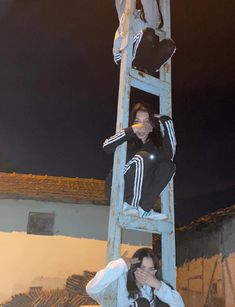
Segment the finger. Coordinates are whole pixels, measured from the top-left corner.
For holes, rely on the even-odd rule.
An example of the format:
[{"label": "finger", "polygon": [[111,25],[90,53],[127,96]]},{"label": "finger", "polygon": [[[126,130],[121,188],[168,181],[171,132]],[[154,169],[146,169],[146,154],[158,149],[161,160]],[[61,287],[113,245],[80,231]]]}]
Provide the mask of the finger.
[{"label": "finger", "polygon": [[159,114],[154,114],[154,117],[158,119],[162,116]]},{"label": "finger", "polygon": [[124,252],[121,257],[124,258],[128,255],[128,251],[127,250],[125,251]]},{"label": "finger", "polygon": [[138,267],[136,271],[138,275],[144,277],[144,278],[148,276],[148,273],[139,268]]},{"label": "finger", "polygon": [[140,260],[137,258],[132,258],[131,260],[130,258],[131,264],[135,264],[140,263]]},{"label": "finger", "polygon": [[146,279],[142,276],[136,272],[135,273],[135,277],[137,281],[143,284],[145,284],[146,283]]}]

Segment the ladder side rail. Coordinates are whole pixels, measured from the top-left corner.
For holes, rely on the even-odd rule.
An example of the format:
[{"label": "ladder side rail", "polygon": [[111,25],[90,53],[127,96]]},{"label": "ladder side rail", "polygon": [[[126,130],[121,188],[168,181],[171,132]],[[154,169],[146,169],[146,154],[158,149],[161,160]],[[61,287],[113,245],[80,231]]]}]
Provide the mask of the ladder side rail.
[{"label": "ladder side rail", "polygon": [[[162,265],[163,279],[171,284],[176,289],[176,272],[175,233],[174,208],[173,178],[161,194],[162,212],[168,214],[171,225],[171,232],[169,233],[163,232],[161,237],[162,245]],[[168,70],[165,70],[163,65],[160,70],[160,79],[165,82],[169,83],[169,91],[161,91],[160,98],[160,114],[165,114],[172,117],[172,105],[171,82],[171,59],[167,62],[169,65]],[[170,0],[160,0],[159,3],[160,8],[163,18],[164,23],[163,28],[166,38],[171,38],[170,9]]]},{"label": "ladder side rail", "polygon": [[[113,174],[112,182],[111,199],[110,207],[109,226],[107,253],[107,262],[119,258],[119,244],[113,243],[111,242],[116,237],[113,235],[114,231],[115,225],[112,225],[113,216],[117,217],[119,213],[122,206],[124,191],[124,185],[123,172],[125,163],[126,155],[126,144],[121,144],[116,150],[114,155]],[[129,43],[125,49],[122,53],[122,57],[120,71],[119,89],[118,100],[117,116],[116,131],[117,132],[126,127],[128,127],[129,115],[130,82],[129,71],[131,67],[132,63],[132,40],[133,39],[129,38]],[[134,0],[127,0],[126,5],[126,11],[128,12],[133,11],[134,4]],[[131,14],[129,14],[129,24],[131,21]],[[131,36],[130,30],[129,32],[129,37]]]},{"label": "ladder side rail", "polygon": [[[118,223],[118,216],[122,208],[124,191],[124,183],[123,174],[126,157],[126,144],[123,144],[116,149],[114,156],[113,172],[109,218],[107,250],[107,262],[119,258],[119,250],[121,242],[121,234],[122,230],[120,225]],[[120,71],[117,115],[116,132],[128,126],[129,114],[130,83],[129,71],[132,65],[132,45],[133,37],[131,24],[134,5],[134,0],[127,0],[125,11],[129,16],[127,24],[129,31],[127,31],[128,39],[127,47],[123,50]],[[105,292],[104,298],[103,307],[117,307],[117,281],[112,283]]]}]

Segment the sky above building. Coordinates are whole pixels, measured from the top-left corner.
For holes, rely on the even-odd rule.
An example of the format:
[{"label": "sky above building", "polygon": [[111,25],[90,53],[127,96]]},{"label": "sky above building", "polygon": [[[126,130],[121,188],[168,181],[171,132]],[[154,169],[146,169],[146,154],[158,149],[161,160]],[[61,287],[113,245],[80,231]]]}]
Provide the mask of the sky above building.
[{"label": "sky above building", "polygon": [[[112,48],[113,36],[118,24],[114,1],[106,0],[87,1],[83,0],[52,0],[48,1],[24,0],[0,1],[0,170],[8,172],[13,171],[21,173],[44,174],[60,176],[104,179],[112,166],[112,156],[106,156],[102,149],[103,140],[114,133],[115,127],[119,72],[112,58]],[[234,2],[227,0],[220,3],[212,0],[200,1],[172,0],[172,35],[178,47],[172,62],[173,74],[173,116],[178,144],[176,157],[177,171],[175,178],[176,220],[181,224],[201,215],[235,203],[235,184],[234,99],[235,71],[234,50]],[[131,96],[132,102],[143,100],[158,104],[158,98],[133,90]]]}]

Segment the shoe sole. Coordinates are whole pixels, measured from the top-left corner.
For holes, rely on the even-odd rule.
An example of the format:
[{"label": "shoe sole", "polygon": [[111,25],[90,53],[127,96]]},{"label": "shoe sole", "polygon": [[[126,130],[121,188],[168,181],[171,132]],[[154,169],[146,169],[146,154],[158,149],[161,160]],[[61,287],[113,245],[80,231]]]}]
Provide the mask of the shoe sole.
[{"label": "shoe sole", "polygon": [[164,220],[168,218],[167,215],[163,215],[165,216],[154,217],[148,216],[140,216],[140,217],[145,219],[160,220]]},{"label": "shoe sole", "polygon": [[123,211],[123,214],[126,216],[130,216],[139,217],[139,216],[138,212],[127,212]]}]

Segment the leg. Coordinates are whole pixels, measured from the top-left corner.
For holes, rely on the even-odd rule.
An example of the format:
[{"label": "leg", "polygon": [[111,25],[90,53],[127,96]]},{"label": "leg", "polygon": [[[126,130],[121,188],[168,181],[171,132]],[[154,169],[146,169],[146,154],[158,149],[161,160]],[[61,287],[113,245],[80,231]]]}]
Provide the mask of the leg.
[{"label": "leg", "polygon": [[147,73],[151,75],[155,73],[156,72],[155,65],[155,47],[154,49],[156,37],[154,30],[150,28],[145,28],[147,29],[143,30],[143,35],[139,44],[138,47],[136,45],[137,49],[136,54],[134,59],[133,62],[133,67],[135,67],[139,70]]},{"label": "leg", "polygon": [[127,163],[125,167],[124,174],[125,186],[124,201],[130,205],[136,208],[138,208],[140,200],[142,196],[143,183],[144,183],[146,176],[148,176],[149,169],[153,166],[153,162],[150,158],[150,154],[148,152],[142,151],[140,152],[139,152]]},{"label": "leg", "polygon": [[158,71],[163,64],[173,55],[176,49],[175,43],[171,38],[163,39],[160,43],[158,36],[155,35],[155,31],[151,28],[147,28],[143,31],[143,35],[140,42],[138,46],[134,47],[134,49],[137,47],[135,58],[133,61],[133,67],[135,67],[139,70],[143,71],[151,75],[155,75],[156,71]]},{"label": "leg", "polygon": [[169,39],[164,39],[156,44],[154,50],[155,48],[155,61],[154,65],[155,71],[158,71],[163,64],[169,59],[171,58],[171,57],[174,53],[176,49],[176,47],[175,42],[171,39],[167,38]]},{"label": "leg", "polygon": [[152,174],[152,175],[145,184],[146,186],[143,187],[143,191],[141,199],[139,203],[142,208],[146,211],[148,211],[152,209],[157,198],[169,182],[171,179],[175,172],[175,167],[174,163],[171,160],[167,161],[160,161],[157,167]]}]

